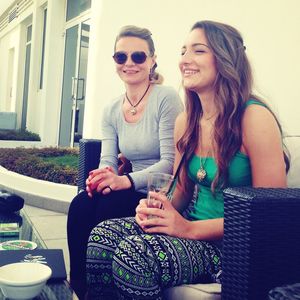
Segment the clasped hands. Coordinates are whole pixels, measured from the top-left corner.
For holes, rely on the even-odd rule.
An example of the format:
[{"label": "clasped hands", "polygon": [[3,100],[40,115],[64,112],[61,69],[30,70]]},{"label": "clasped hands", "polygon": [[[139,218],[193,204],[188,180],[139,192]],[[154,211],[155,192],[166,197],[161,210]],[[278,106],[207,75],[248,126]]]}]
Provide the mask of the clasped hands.
[{"label": "clasped hands", "polygon": [[95,192],[101,193],[105,195],[113,191],[130,188],[131,184],[126,176],[120,176],[116,174],[113,168],[109,166],[104,168],[92,170],[89,175],[86,181],[86,190],[89,197],[92,197]]},{"label": "clasped hands", "polygon": [[[147,199],[141,199],[138,206],[136,208],[136,214],[135,219],[139,226],[147,233],[158,233],[165,234],[176,237],[187,237],[187,233],[191,222],[184,218],[173,206],[169,199],[164,195],[155,192],[151,192],[151,197],[161,202],[162,204],[162,208],[151,208],[147,207]],[[151,214],[151,218],[147,217]]]}]

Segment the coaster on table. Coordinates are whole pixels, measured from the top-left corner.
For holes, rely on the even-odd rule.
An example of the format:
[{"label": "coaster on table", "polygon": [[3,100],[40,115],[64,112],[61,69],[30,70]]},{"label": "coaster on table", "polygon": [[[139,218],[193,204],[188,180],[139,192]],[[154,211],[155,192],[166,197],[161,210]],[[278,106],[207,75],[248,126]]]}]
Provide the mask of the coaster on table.
[{"label": "coaster on table", "polygon": [[37,244],[35,242],[24,240],[12,240],[1,243],[0,244],[0,250],[31,250],[37,248]]},{"label": "coaster on table", "polygon": [[0,236],[14,236],[19,235],[19,224],[17,223],[0,223]]}]

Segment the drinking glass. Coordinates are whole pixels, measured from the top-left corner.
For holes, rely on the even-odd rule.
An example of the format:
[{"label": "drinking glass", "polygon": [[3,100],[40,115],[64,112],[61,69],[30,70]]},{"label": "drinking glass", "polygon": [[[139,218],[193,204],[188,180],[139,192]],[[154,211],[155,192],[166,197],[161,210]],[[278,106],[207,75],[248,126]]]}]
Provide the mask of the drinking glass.
[{"label": "drinking glass", "polygon": [[[166,195],[169,192],[172,185],[174,179],[172,175],[163,173],[151,172],[149,173],[148,182],[148,187],[147,206],[150,208],[162,208],[162,202],[151,197],[149,192],[155,192]],[[150,215],[149,214],[148,218],[152,218],[156,216]]]}]

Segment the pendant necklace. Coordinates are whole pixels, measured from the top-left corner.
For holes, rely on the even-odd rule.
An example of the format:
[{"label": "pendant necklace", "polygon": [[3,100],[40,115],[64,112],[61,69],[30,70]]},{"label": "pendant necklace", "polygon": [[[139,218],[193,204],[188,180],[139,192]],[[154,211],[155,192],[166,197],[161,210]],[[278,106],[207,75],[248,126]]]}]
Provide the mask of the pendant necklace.
[{"label": "pendant necklace", "polygon": [[200,167],[197,172],[197,175],[196,176],[199,183],[203,181],[206,178],[207,174],[206,170],[205,169],[205,165],[209,154],[209,150],[206,155],[204,160],[202,163],[202,159],[200,155],[199,157],[200,161]]},{"label": "pendant necklace", "polygon": [[[205,171],[205,166],[207,159],[210,154],[210,150],[208,150],[208,151],[203,162],[202,163],[202,158],[203,157],[199,156],[200,164],[200,166],[197,172],[196,176],[199,183],[203,181],[206,178],[207,174],[206,169]],[[212,119],[216,114],[215,112],[214,114],[207,118],[203,118],[206,120],[204,121],[208,121]]]},{"label": "pendant necklace", "polygon": [[135,115],[137,113],[137,109],[136,108],[145,96],[148,91],[150,87],[150,82],[147,88],[142,96],[139,100],[135,105],[133,105],[127,94],[127,91],[125,94],[127,100],[131,106],[130,110],[128,111],[132,114],[130,115]]}]

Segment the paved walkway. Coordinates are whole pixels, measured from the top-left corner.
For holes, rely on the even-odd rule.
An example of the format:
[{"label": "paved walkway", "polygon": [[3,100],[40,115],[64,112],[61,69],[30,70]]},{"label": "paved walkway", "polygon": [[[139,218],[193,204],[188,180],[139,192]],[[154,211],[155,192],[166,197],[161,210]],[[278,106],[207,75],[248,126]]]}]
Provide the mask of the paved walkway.
[{"label": "paved walkway", "polygon": [[39,208],[33,206],[25,205],[24,208],[31,221],[45,243],[48,248],[57,249],[62,249],[63,251],[66,268],[69,277],[69,255],[67,243],[67,233],[66,229],[67,219],[67,215],[65,214]]}]

